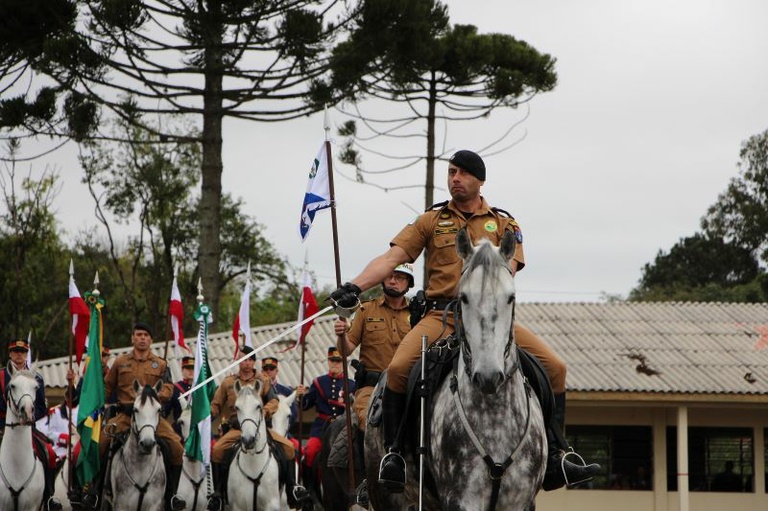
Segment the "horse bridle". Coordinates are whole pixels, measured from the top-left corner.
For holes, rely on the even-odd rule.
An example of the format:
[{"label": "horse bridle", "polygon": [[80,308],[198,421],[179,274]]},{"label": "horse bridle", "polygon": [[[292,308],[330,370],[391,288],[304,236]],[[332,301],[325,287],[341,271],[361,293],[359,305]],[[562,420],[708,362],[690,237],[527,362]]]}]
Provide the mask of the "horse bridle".
[{"label": "horse bridle", "polygon": [[[236,459],[237,466],[243,476],[247,478],[253,485],[253,504],[255,509],[260,482],[268,467],[271,456],[271,452],[269,452],[261,471],[254,477],[250,476],[242,467],[240,459],[241,454],[249,452],[243,447],[242,441],[240,444],[240,449],[237,454]],[[243,423],[251,422],[255,425],[257,434],[256,437],[258,442],[260,431],[260,425],[264,420],[263,411],[257,415],[259,415],[259,422],[251,418],[247,418],[240,422],[240,428],[242,432]],[[262,449],[254,448],[254,454],[261,454],[268,446],[267,434],[264,439],[264,443]]]},{"label": "horse bridle", "polygon": [[[259,422],[251,418],[247,418],[240,422],[240,429],[242,432],[243,425],[249,422],[253,423],[256,428],[257,433],[256,437],[258,442],[260,430],[260,425],[264,419],[263,412],[259,414]],[[260,449],[254,446],[255,452],[254,450],[255,454],[261,454],[266,448],[268,444],[267,440],[265,435],[263,447]],[[243,446],[241,441],[240,449],[245,452],[248,452]]]},{"label": "horse bridle", "polygon": [[[9,403],[13,405],[12,410],[14,414],[18,417],[20,416],[19,411],[21,408],[20,401],[26,396],[30,398],[34,404],[35,397],[27,392],[23,394],[16,400],[13,399],[12,389],[9,385],[5,392],[5,397],[6,403]],[[6,422],[6,426],[13,428],[21,426],[27,426],[31,427],[35,420],[31,420],[30,422],[22,422],[10,423]]]},{"label": "horse bridle", "polygon": [[131,432],[136,436],[137,440],[139,439],[142,431],[146,428],[151,428],[154,437],[156,437],[157,429],[157,425],[147,424],[144,425],[139,428],[136,425],[136,421],[134,420],[136,413],[135,407],[132,412],[131,428]]},{"label": "horse bridle", "polygon": [[[471,378],[472,356],[471,348],[466,338],[462,320],[462,301],[460,295],[458,299],[451,302],[446,309],[451,308],[454,315],[454,329],[456,338],[459,344],[466,374]],[[516,300],[512,300],[512,306],[511,323],[512,327],[504,351],[504,359],[506,360],[510,353],[514,342],[514,326],[516,306]],[[516,358],[512,369],[509,374],[505,374],[505,380],[509,379],[520,368],[519,358]],[[463,277],[467,267],[463,267],[461,273]],[[512,274],[511,270],[507,268],[510,274]]]},{"label": "horse bridle", "polygon": [[[0,477],[8,490],[10,491],[14,504],[14,510],[18,510],[19,506],[19,497],[29,483],[33,478],[35,474],[37,466],[37,462],[33,462],[31,473],[18,489],[12,487],[6,476],[1,464],[0,465]],[[18,400],[13,400],[12,389],[9,385],[5,392],[5,402],[13,405],[11,409],[15,415],[19,416],[20,404],[21,400],[26,396],[30,397],[34,404],[34,398],[31,394],[27,393],[22,394]],[[14,423],[10,423],[6,422],[6,426],[12,429],[21,426],[26,426],[31,427],[34,421],[27,423],[20,422]]]}]

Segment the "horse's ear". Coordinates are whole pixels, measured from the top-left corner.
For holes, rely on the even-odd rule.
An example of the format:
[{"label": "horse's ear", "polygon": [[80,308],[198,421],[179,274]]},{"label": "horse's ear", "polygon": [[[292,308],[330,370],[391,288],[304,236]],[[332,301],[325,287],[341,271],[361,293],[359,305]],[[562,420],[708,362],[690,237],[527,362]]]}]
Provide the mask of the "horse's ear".
[{"label": "horse's ear", "polygon": [[141,386],[139,382],[138,379],[134,378],[133,385],[133,390],[136,395],[140,394]]},{"label": "horse's ear", "polygon": [[499,249],[501,254],[506,260],[510,260],[514,256],[516,247],[516,242],[515,235],[511,230],[506,230],[501,240]]},{"label": "horse's ear", "polygon": [[11,364],[8,364],[9,372],[9,374],[12,378],[16,372],[16,369],[13,363],[9,363]]},{"label": "horse's ear", "polygon": [[242,387],[239,380],[236,379],[234,383],[234,389],[236,394],[239,394],[241,390]]},{"label": "horse's ear", "polygon": [[254,386],[254,394],[258,396],[259,395],[261,394],[261,391],[263,384],[262,380],[258,379],[257,379]]},{"label": "horse's ear", "polygon": [[462,259],[466,261],[473,253],[473,246],[466,228],[462,228],[457,232],[456,237],[456,248],[458,253]]},{"label": "horse's ear", "polygon": [[289,405],[287,406],[292,406],[297,396],[297,392],[295,389],[290,395],[286,397],[286,403]]},{"label": "horse's ear", "polygon": [[163,381],[161,380],[157,380],[154,385],[153,387],[156,393],[159,394],[162,389],[163,385]]}]

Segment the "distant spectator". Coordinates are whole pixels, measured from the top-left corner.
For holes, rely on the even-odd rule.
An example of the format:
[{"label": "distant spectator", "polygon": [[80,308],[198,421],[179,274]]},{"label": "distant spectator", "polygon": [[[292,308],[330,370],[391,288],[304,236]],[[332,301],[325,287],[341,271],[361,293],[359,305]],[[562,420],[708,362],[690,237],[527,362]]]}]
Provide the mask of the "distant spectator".
[{"label": "distant spectator", "polygon": [[741,476],[734,473],[734,463],[730,460],[726,462],[724,471],[715,475],[711,485],[711,491],[728,492],[742,492],[744,488]]}]

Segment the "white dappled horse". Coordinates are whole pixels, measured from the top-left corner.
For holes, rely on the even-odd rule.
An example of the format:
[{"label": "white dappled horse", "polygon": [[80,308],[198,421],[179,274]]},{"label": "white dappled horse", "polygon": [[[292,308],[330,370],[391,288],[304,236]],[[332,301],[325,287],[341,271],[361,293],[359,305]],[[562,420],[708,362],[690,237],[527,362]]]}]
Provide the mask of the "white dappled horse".
[{"label": "white dappled horse", "polygon": [[[448,378],[434,391],[428,416],[432,418],[427,426],[431,440],[427,457],[427,467],[433,478],[437,492],[425,492],[425,509],[478,509],[520,511],[532,508],[546,469],[547,443],[542,411],[535,394],[528,387],[521,369],[513,334],[515,295],[514,277],[508,266],[515,251],[514,233],[505,233],[498,248],[485,239],[473,246],[466,231],[462,229],[456,235],[456,247],[464,262],[458,289],[455,314],[456,336],[460,349],[457,363]],[[418,460],[407,455],[408,467],[405,494],[390,496],[377,484],[379,461],[385,453],[380,428],[368,427],[366,433],[366,461],[371,502],[376,509],[405,509],[418,501]]]},{"label": "white dappled horse", "polygon": [[11,378],[5,390],[5,398],[7,406],[4,435],[0,449],[0,509],[4,511],[28,511],[41,509],[45,484],[44,466],[34,455],[32,444],[32,427],[34,423],[35,398],[38,387],[38,383],[32,370],[15,370],[11,367]]},{"label": "white dappled horse", "polygon": [[285,496],[280,485],[278,462],[271,451],[261,395],[261,381],[257,380],[255,386],[241,385],[239,381],[235,381],[234,387],[237,394],[235,405],[241,433],[240,445],[230,465],[228,477],[228,501],[231,511],[250,511],[254,509],[261,511],[277,511],[283,509],[288,509]]},{"label": "white dappled horse", "polygon": [[133,406],[131,426],[125,442],[114,455],[111,464],[110,478],[113,496],[112,507],[114,511],[155,511],[164,507],[164,493],[166,482],[166,473],[162,454],[156,438],[156,429],[160,418],[161,404],[158,397],[163,382],[159,379],[154,386],[142,386],[134,379],[133,386],[136,396]]}]

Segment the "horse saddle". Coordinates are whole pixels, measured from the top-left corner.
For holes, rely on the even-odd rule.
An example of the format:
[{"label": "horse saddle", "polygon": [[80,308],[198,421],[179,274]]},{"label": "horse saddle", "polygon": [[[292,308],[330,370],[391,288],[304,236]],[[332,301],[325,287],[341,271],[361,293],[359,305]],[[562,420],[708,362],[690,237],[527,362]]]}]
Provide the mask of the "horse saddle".
[{"label": "horse saddle", "polygon": [[[425,377],[423,383],[421,376],[421,357],[411,370],[408,381],[405,413],[401,420],[401,431],[405,431],[404,443],[415,450],[418,445],[418,420],[420,408],[420,397],[425,396],[427,401],[427,411],[429,407],[429,402],[435,392],[449,375],[458,363],[459,349],[454,348],[448,349],[447,346],[457,346],[452,334],[443,343],[444,349],[429,349],[425,355]],[[554,397],[548,375],[538,359],[520,347],[517,348],[520,367],[529,385],[539,400],[543,412],[545,423],[549,423],[554,411]],[[386,372],[383,373],[375,390],[371,397],[368,414],[368,426],[379,427],[382,419],[381,401],[386,381]],[[425,414],[426,422],[430,420],[428,414]],[[429,439],[426,439],[425,445],[429,445]]]}]

